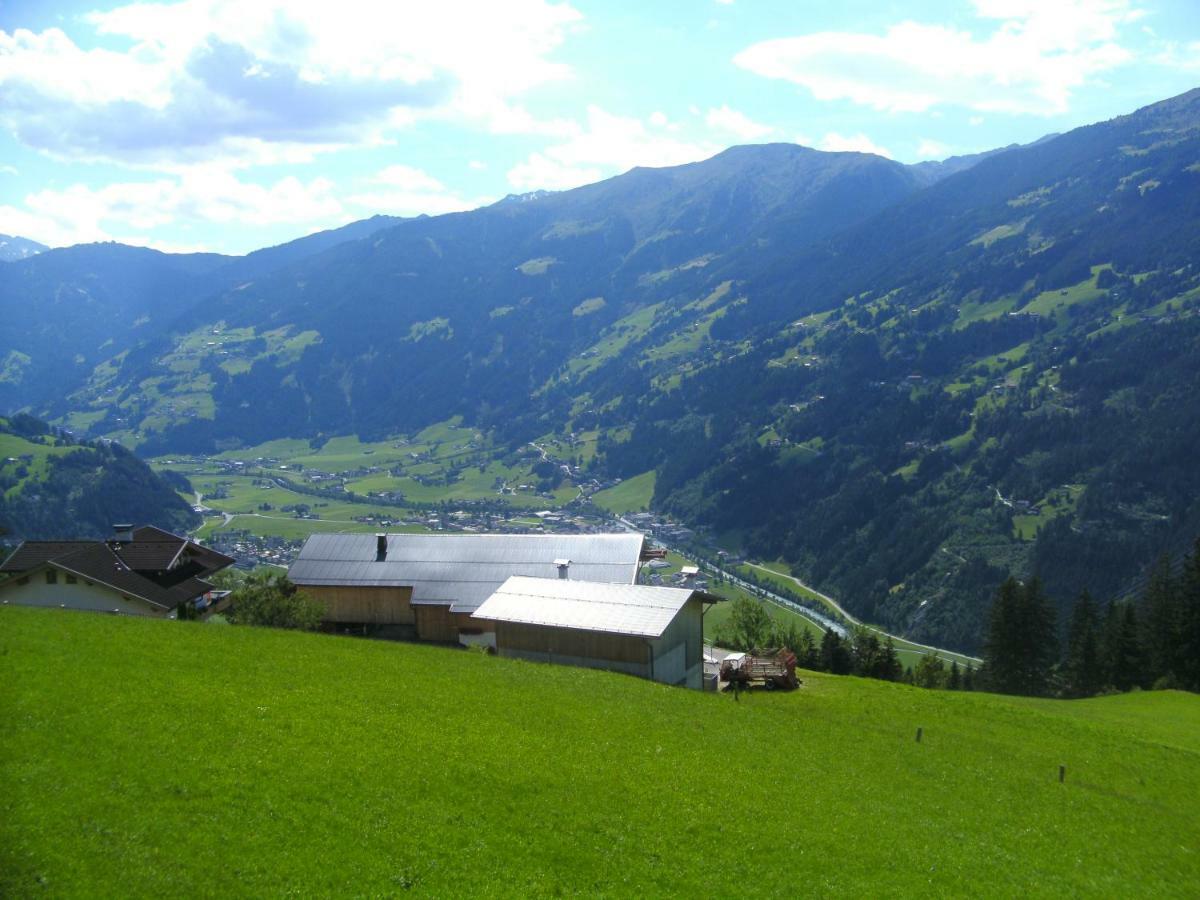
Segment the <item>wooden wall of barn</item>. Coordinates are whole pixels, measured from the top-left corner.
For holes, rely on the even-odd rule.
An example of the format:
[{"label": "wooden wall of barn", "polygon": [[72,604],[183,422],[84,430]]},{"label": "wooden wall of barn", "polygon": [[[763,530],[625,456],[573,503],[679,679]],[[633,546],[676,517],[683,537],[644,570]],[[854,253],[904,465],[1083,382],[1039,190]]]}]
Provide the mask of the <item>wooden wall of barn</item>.
[{"label": "wooden wall of barn", "polygon": [[627,635],[572,629],[552,628],[516,623],[496,622],[496,646],[498,655],[531,660],[613,670],[646,677],[650,677],[649,648],[644,639]]},{"label": "wooden wall of barn", "polygon": [[456,642],[458,638],[458,627],[455,616],[446,605],[432,605],[418,604],[412,608],[415,613],[418,636],[420,640],[435,642]]},{"label": "wooden wall of barn", "polygon": [[411,601],[412,587],[324,586],[302,586],[302,590],[326,605],[327,612],[325,621],[336,623],[395,625],[410,625],[416,622]]}]

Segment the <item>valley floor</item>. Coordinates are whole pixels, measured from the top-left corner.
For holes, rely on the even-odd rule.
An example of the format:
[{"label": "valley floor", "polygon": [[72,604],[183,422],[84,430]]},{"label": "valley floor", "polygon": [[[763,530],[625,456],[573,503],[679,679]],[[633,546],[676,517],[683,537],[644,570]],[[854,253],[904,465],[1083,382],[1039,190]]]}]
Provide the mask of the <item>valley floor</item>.
[{"label": "valley floor", "polygon": [[1165,691],[1066,703],[921,690],[900,685],[806,673],[800,691],[719,696],[664,687],[608,673],[515,662],[454,650],[208,624],[140,620],[0,607],[0,895],[75,895],[388,894],[411,888],[428,895],[538,895],[572,893],[631,895],[981,895],[1189,896],[1200,881],[1200,697]]}]

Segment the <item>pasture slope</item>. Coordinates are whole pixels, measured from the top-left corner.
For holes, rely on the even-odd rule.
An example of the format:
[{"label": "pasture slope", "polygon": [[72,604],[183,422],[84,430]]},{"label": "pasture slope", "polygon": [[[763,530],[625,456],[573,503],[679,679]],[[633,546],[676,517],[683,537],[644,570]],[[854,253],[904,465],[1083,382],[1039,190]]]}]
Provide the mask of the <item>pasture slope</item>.
[{"label": "pasture slope", "polygon": [[[520,663],[438,648],[262,630],[0,607],[0,896],[99,896],[301,894],[547,895],[1060,896],[1186,896],[1200,881],[1200,697],[1167,692],[1068,703],[929,691],[878,682],[809,674],[793,694],[705,695],[600,672]],[[1066,784],[1056,781],[1059,763],[1069,766]]]}]

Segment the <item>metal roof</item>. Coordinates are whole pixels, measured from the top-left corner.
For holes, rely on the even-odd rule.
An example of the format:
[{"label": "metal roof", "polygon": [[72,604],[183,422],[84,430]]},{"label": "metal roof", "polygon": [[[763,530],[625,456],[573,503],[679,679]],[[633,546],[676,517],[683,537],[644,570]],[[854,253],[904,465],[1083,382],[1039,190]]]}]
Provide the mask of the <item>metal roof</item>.
[{"label": "metal roof", "polygon": [[132,532],[132,540],[25,541],[0,565],[0,572],[20,572],[100,544],[104,545],[129,569],[140,572],[160,572],[175,568],[180,558],[186,554],[198,574],[211,574],[234,563],[233,558],[153,526],[142,526]]},{"label": "metal roof", "polygon": [[556,535],[436,534],[389,534],[386,559],[376,559],[376,537],[371,534],[317,534],[310,536],[289,571],[289,578],[298,585],[413,587],[413,604],[448,603],[454,612],[473,612],[511,576],[520,575],[559,580],[556,560],[569,559],[568,581],[632,583],[636,580],[643,538],[638,532],[613,534]]},{"label": "metal roof", "polygon": [[659,638],[686,603],[695,596],[705,599],[709,596],[697,590],[629,584],[606,584],[555,579],[515,576],[510,578],[475,611],[474,617],[489,620],[632,635],[648,638]]}]

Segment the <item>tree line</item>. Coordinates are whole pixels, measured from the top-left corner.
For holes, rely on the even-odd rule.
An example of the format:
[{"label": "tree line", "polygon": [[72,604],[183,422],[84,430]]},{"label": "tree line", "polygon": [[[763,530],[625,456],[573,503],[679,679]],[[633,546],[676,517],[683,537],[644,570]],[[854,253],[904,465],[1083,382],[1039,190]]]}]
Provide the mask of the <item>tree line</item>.
[{"label": "tree line", "polygon": [[1054,608],[1037,577],[1023,584],[1011,577],[999,587],[992,607],[981,675],[988,689],[1004,693],[1038,696],[1081,697],[1138,689],[1180,689],[1200,692],[1200,538],[1180,566],[1173,565],[1170,555],[1163,555],[1153,567],[1139,597],[1111,602],[1104,609],[1084,590],[1075,601],[1061,642]]},{"label": "tree line", "polygon": [[812,630],[773,620],[762,603],[744,597],[733,601],[729,620],[717,629],[716,643],[739,650],[752,651],[766,647],[785,647],[795,652],[798,666],[803,669],[901,682],[928,688],[971,690],[978,686],[976,670],[972,666],[960,667],[954,659],[949,665],[936,654],[924,654],[915,667],[903,665],[891,636],[880,637],[877,632],[864,626],[853,626],[845,638],[832,629],[826,629],[818,639]]}]

